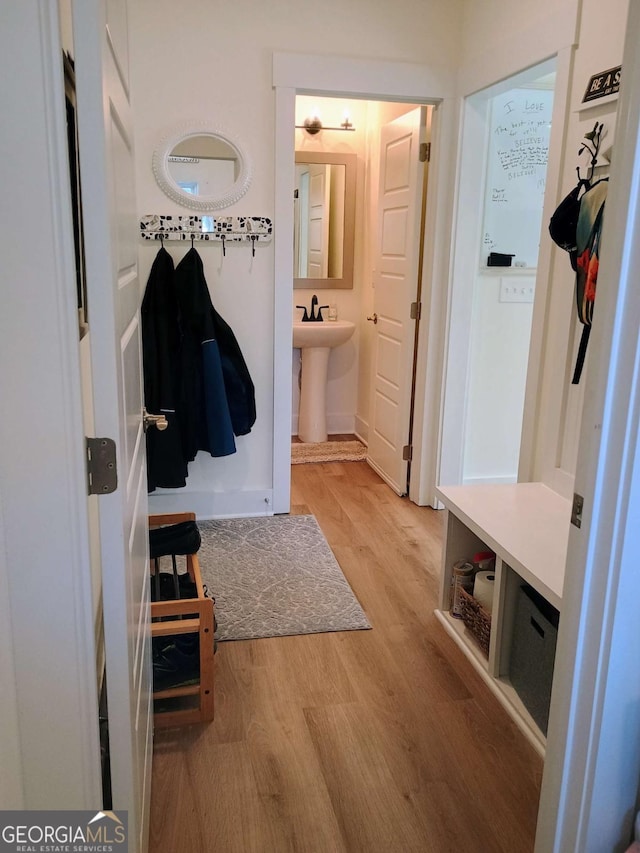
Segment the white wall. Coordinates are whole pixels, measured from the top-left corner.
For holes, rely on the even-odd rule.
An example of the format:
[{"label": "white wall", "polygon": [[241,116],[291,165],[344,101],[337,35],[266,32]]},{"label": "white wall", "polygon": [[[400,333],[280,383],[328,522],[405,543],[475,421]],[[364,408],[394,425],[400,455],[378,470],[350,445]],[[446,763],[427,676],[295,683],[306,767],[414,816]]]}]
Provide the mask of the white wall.
[{"label": "white wall", "polygon": [[[453,73],[457,65],[460,28],[460,3],[447,0],[399,0],[398,4],[373,7],[363,0],[347,4],[334,0],[321,4],[311,2],[258,4],[245,0],[229,4],[215,4],[202,0],[180,5],[166,0],[138,0],[130,5],[132,95],[136,116],[137,194],[141,213],[186,213],[163,196],[152,178],[151,159],[154,146],[167,127],[187,119],[207,120],[233,130],[246,146],[254,162],[254,181],[242,201],[226,210],[227,214],[272,215],[274,206],[274,95],[271,84],[272,52],[307,50],[311,39],[314,52],[428,64],[436,70]],[[256,385],[258,420],[251,434],[239,440],[237,455],[220,460],[200,457],[192,464],[187,488],[176,492],[174,496],[153,496],[151,506],[193,507],[202,515],[268,512],[272,485],[273,317],[274,293],[273,249],[260,247],[252,264],[248,249],[230,248],[221,267],[219,248],[208,247],[201,250],[215,305],[236,333]],[[141,276],[145,280],[156,250],[150,246],[140,246]],[[169,248],[177,259],[183,253],[173,243]]]},{"label": "white wall", "polygon": [[[571,382],[582,327],[576,319],[575,298],[575,275],[571,269],[567,253],[556,247],[548,237],[551,261],[547,304],[537,303],[534,310],[534,324],[537,340],[533,339],[529,373],[530,378],[539,372],[540,386],[537,393],[532,380],[527,392],[525,416],[533,429],[532,437],[533,455],[527,477],[545,482],[568,498],[572,495],[578,449],[579,429],[583,411],[585,382],[589,369],[589,350],[580,385],[574,386]],[[601,26],[601,10],[594,0],[583,0],[574,68],[569,90],[565,141],[557,203],[576,185],[576,165],[585,165],[588,157],[577,155],[586,131],[590,131],[596,121],[604,122],[607,134],[603,138],[602,151],[612,145],[615,133],[616,101],[581,109],[581,101],[591,75],[621,63],[628,0],[616,0],[607,7],[607,27]],[[609,173],[607,165],[596,171],[596,179]],[[608,285],[599,280],[598,288]]]},{"label": "white wall", "polygon": [[489,268],[483,273],[478,273],[473,288],[472,326],[470,344],[469,375],[463,471],[465,483],[484,482],[516,482],[518,463],[529,342],[533,303],[500,302],[500,288],[503,281],[511,287],[533,288],[536,278],[532,275],[521,275],[516,272],[502,276]]}]

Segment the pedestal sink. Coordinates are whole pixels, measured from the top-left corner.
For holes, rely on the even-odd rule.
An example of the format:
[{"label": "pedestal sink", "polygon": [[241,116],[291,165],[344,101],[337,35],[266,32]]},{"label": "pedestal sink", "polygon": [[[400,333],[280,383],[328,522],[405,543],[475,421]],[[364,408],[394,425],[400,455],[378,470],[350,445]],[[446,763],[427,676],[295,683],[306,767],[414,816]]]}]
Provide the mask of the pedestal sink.
[{"label": "pedestal sink", "polygon": [[299,321],[293,323],[293,346],[301,349],[302,373],[299,413],[298,436],[304,442],[321,442],[327,440],[326,416],[326,396],[327,372],[330,350],[346,342],[354,333],[355,323],[344,321],[303,322]]}]

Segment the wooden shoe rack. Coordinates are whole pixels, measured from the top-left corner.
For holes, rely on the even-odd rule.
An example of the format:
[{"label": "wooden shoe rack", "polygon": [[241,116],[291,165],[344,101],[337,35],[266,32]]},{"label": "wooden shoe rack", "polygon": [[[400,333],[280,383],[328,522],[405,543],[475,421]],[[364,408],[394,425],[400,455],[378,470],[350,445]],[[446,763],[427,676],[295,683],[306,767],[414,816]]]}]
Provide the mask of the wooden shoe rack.
[{"label": "wooden shoe rack", "polygon": [[[197,598],[151,602],[151,638],[199,633],[200,678],[197,684],[156,691],[153,695],[155,709],[160,700],[184,700],[189,703],[188,697],[195,697],[198,705],[170,710],[154,710],[154,726],[160,728],[212,721],[214,714],[214,613],[213,602],[204,592],[197,553],[177,558],[185,561],[188,573],[197,590]],[[149,515],[149,527],[153,528],[195,520],[195,513],[180,513]],[[178,704],[169,701],[169,705]]]}]

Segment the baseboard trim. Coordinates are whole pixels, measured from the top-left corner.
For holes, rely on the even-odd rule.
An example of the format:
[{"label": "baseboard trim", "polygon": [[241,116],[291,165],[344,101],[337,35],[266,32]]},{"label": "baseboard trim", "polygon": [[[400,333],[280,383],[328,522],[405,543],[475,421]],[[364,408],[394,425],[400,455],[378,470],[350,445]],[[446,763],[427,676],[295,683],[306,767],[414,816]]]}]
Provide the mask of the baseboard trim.
[{"label": "baseboard trim", "polygon": [[359,440],[368,446],[368,423],[360,417],[356,415],[355,420],[355,434]]},{"label": "baseboard trim", "polygon": [[517,482],[517,476],[515,473],[512,475],[505,475],[490,477],[491,476],[483,477],[467,477],[463,478],[463,485],[488,484],[513,484]]},{"label": "baseboard trim", "polygon": [[158,492],[149,495],[149,512],[153,514],[190,511],[195,512],[197,520],[205,520],[224,518],[268,516],[273,515],[273,490],[261,490],[226,492],[199,492],[182,490]]}]

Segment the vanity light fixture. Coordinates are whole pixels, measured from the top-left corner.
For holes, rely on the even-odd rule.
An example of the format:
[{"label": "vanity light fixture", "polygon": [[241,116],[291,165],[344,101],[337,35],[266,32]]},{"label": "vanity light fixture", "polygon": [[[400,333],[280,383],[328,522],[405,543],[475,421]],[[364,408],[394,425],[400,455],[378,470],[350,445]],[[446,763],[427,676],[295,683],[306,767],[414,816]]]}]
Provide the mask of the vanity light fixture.
[{"label": "vanity light fixture", "polygon": [[322,130],[335,131],[355,131],[355,128],[349,120],[349,116],[347,111],[344,112],[344,120],[339,127],[324,127],[319,117],[316,115],[306,118],[303,125],[295,125],[296,128],[303,129],[307,131],[310,135],[314,135]]}]

